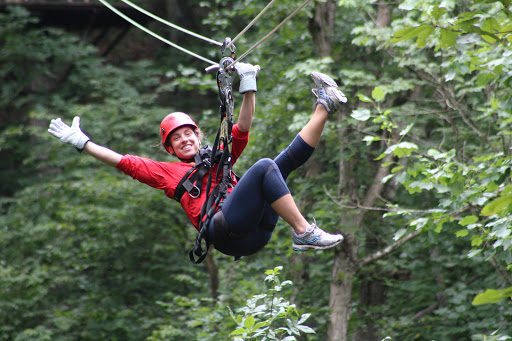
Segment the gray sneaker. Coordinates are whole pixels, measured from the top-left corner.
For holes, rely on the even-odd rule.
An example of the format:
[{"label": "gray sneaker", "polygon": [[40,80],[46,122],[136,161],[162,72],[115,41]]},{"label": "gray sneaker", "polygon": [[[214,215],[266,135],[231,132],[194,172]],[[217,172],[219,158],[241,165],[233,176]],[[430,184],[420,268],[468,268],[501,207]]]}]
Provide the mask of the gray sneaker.
[{"label": "gray sneaker", "polygon": [[327,233],[318,227],[317,227],[315,222],[307,229],[306,233],[299,236],[294,232],[292,237],[293,241],[293,251],[305,251],[311,249],[325,249],[333,247],[337,245],[343,241],[344,237],[340,234],[331,234]]},{"label": "gray sneaker", "polygon": [[318,72],[313,72],[311,76],[315,83],[316,89],[312,89],[313,94],[317,97],[317,104],[320,104],[324,106],[330,114],[334,113],[340,109],[342,103],[346,103],[347,99],[345,95],[339,90],[337,84],[333,79],[326,75]]}]

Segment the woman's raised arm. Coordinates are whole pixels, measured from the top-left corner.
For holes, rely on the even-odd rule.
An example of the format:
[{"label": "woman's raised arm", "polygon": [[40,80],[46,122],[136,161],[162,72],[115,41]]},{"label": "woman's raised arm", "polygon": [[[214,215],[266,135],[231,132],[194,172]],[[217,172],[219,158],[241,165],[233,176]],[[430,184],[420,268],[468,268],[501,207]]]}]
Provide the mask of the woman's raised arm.
[{"label": "woman's raised arm", "polygon": [[63,122],[60,118],[52,120],[48,129],[49,133],[58,138],[63,142],[73,145],[75,147],[80,151],[85,151],[92,156],[101,161],[115,168],[119,163],[122,157],[122,155],[107,148],[96,144],[90,141],[90,138],[81,131],[80,126],[80,117],[76,116],[73,120],[72,126],[69,126]]}]

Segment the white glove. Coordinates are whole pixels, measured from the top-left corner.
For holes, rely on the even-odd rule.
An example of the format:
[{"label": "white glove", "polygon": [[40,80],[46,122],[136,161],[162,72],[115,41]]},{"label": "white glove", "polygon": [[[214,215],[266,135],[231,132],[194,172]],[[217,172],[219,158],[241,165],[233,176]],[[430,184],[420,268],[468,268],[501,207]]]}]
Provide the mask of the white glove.
[{"label": "white glove", "polygon": [[258,72],[260,69],[259,65],[254,66],[250,64],[246,63],[241,63],[239,62],[235,64],[235,68],[239,76],[240,80],[239,92],[243,94],[248,91],[257,91],[257,84],[256,79]]},{"label": "white glove", "polygon": [[80,117],[75,116],[72,123],[71,127],[64,123],[60,118],[51,120],[51,122],[48,131],[49,133],[58,138],[64,143],[68,143],[76,147],[79,151],[83,150],[86,144],[90,139],[81,131],[80,126]]}]

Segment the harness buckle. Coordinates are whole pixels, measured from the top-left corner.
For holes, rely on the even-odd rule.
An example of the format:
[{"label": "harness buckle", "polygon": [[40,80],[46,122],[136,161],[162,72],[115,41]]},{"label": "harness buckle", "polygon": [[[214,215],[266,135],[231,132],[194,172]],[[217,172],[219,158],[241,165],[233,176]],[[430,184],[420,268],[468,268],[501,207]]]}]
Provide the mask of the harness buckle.
[{"label": "harness buckle", "polygon": [[194,185],[188,192],[189,196],[194,199],[199,197],[201,193],[201,189],[198,186]]}]

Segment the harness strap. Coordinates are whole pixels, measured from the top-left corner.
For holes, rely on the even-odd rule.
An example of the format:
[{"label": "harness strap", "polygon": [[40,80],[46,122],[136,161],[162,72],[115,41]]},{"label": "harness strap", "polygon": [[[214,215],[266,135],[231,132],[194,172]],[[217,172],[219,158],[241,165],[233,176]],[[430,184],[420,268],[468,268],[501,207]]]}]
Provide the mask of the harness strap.
[{"label": "harness strap", "polygon": [[[216,211],[220,208],[221,202],[227,195],[227,190],[231,183],[231,171],[232,167],[231,162],[232,134],[234,101],[231,90],[236,71],[231,66],[226,67],[233,63],[235,47],[231,44],[231,57],[223,57],[219,63],[219,69],[217,73],[217,82],[221,104],[220,109],[221,122],[213,145],[211,159],[217,163],[217,153],[221,153],[215,178],[213,178],[213,172],[209,172],[208,179],[206,187],[207,199],[202,206],[199,223],[199,231],[195,245],[189,252],[189,257],[193,264],[199,264],[205,259],[211,244],[207,237],[209,224]],[[221,51],[224,55],[226,45],[232,40],[227,37]],[[204,238],[206,245],[206,250],[204,253],[201,245]],[[216,187],[210,192],[213,179],[215,179]],[[194,255],[199,256],[196,260]]]},{"label": "harness strap", "polygon": [[211,157],[211,148],[207,145],[200,149],[198,153],[194,157],[195,166],[190,169],[183,177],[178,184],[175,191],[174,195],[174,199],[179,202],[186,191],[192,198],[196,198],[200,196],[204,177],[206,173],[210,170],[212,166]]}]

